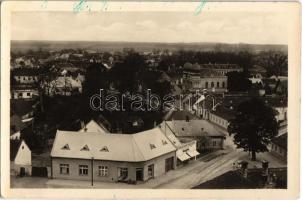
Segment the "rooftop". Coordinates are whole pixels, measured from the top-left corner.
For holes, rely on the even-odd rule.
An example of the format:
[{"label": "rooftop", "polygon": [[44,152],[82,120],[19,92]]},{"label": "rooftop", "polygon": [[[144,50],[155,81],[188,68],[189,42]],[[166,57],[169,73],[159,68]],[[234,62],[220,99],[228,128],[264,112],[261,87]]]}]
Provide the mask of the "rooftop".
[{"label": "rooftop", "polygon": [[176,149],[169,140],[163,133],[159,127],[134,134],[104,134],[88,132],[84,134],[80,132],[64,131],[58,130],[51,153],[51,157],[74,158],[85,159],[89,159],[93,158],[99,160],[123,161],[128,162],[137,162],[146,161],[171,152],[176,151]]},{"label": "rooftop", "polygon": [[167,124],[170,128],[175,134],[176,136],[181,137],[197,137],[201,136],[218,137],[225,137],[225,135],[220,129],[216,128],[216,126],[209,122],[209,121],[201,119],[197,119],[199,120],[188,120],[190,121],[182,120],[178,120],[168,121]]}]

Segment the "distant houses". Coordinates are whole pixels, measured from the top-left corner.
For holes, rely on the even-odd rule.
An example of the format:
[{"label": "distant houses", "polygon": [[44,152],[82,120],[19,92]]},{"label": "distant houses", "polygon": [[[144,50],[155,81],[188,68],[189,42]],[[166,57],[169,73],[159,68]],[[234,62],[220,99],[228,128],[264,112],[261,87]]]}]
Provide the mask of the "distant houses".
[{"label": "distant houses", "polygon": [[31,85],[24,84],[22,85],[12,85],[11,88],[11,99],[32,99],[38,96],[39,94],[38,89],[35,87]]},{"label": "distant houses", "polygon": [[12,75],[14,79],[17,83],[24,84],[32,84],[38,82],[39,78],[39,71],[37,69],[23,68],[19,68],[12,71]]},{"label": "distant houses", "polygon": [[206,68],[202,68],[199,64],[196,64],[186,63],[183,68],[183,74],[184,88],[191,91],[192,90],[205,90],[203,89],[219,92],[225,92],[227,89],[227,76],[218,72],[218,71],[211,69]]}]

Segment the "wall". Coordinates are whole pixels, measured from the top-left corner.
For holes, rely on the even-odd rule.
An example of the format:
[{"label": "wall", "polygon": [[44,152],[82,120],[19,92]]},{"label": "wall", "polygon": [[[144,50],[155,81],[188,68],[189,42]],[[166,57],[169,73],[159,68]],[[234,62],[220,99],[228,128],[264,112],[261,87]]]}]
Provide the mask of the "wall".
[{"label": "wall", "polygon": [[[187,79],[191,82],[191,88],[186,88],[189,89],[206,89],[210,90],[215,87],[215,91],[220,92],[226,91],[227,89],[227,77],[223,76],[219,77],[200,77],[194,76]],[[213,88],[212,84],[213,82],[214,86]]]},{"label": "wall", "polygon": [[228,120],[222,118],[212,113],[209,113],[209,121],[213,122],[215,124],[220,125],[218,126],[225,128],[223,129],[227,129],[229,124]]},{"label": "wall", "polygon": [[31,152],[29,148],[23,140],[20,146],[17,154],[15,158],[15,164],[18,165],[31,165]]},{"label": "wall", "polygon": [[274,109],[278,111],[279,114],[275,116],[276,120],[279,121],[283,120],[287,120],[287,107],[274,107]]},{"label": "wall", "polygon": [[34,83],[38,81],[38,77],[36,76],[14,76],[15,80],[20,83]]},{"label": "wall", "polygon": [[[120,167],[124,168],[128,168],[128,178],[125,180],[136,180],[136,168],[143,168],[144,180],[148,180],[148,165],[154,164],[154,178],[165,174],[165,159],[174,156],[174,159],[176,158],[175,153],[176,152],[172,152],[145,162],[126,162],[110,161],[94,160],[93,163],[94,164],[93,169],[93,177],[94,181],[105,181],[118,182],[118,168]],[[53,178],[83,180],[91,181],[91,160],[78,159],[60,158],[52,158],[52,168]],[[99,177],[98,166],[108,166],[108,175],[104,177],[100,176]],[[69,175],[60,174],[60,164],[69,164]],[[79,175],[79,165],[88,165],[88,176]],[[174,164],[176,164],[176,160],[174,160]]]},{"label": "wall", "polygon": [[[32,90],[14,90],[16,91],[12,91],[11,94],[11,98],[14,99],[28,99],[33,98],[34,95],[38,96],[36,95],[38,95],[38,91]],[[21,95],[19,97],[19,94],[23,94]]]},{"label": "wall", "polygon": [[280,158],[282,160],[287,161],[287,150],[286,150],[283,148],[273,143],[272,144],[271,149],[271,153],[276,156]]}]

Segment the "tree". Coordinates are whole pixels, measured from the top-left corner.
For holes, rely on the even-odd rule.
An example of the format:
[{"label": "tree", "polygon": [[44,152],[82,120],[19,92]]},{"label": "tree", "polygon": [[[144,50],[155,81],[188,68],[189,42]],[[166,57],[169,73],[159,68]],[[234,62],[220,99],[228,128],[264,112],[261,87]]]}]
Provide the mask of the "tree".
[{"label": "tree", "polygon": [[230,121],[228,128],[229,135],[234,135],[234,142],[237,146],[237,148],[242,148],[246,151],[252,152],[252,160],[256,160],[256,153],[261,152],[268,151],[267,146],[270,142],[272,138],[276,136],[278,127],[277,122],[275,118],[275,111],[270,106],[266,105],[264,101],[256,98],[251,99],[241,103],[236,110],[236,114],[234,119]]},{"label": "tree", "polygon": [[248,77],[246,73],[247,72],[239,72],[233,71],[235,72],[230,72],[227,74],[228,88],[229,91],[243,92],[248,91],[251,87],[252,83],[251,82],[247,77]]},{"label": "tree", "polygon": [[259,61],[259,64],[265,67],[267,71],[267,76],[269,76],[269,77],[273,75],[279,76],[283,75],[287,75],[288,61],[287,55],[281,52],[268,51],[260,55]]}]

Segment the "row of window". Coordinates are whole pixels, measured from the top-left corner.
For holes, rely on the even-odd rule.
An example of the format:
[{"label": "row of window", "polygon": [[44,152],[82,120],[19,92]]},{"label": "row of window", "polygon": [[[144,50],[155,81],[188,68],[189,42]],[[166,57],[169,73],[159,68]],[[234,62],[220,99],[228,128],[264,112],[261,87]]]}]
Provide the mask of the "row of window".
[{"label": "row of window", "polygon": [[[210,82],[205,82],[205,88],[209,88],[209,83]],[[211,88],[215,87],[215,83],[213,82],[210,83],[211,84]],[[217,82],[216,85],[217,89],[218,88],[220,87],[220,82]],[[224,88],[225,88],[225,82],[222,82],[222,86],[221,87]]]},{"label": "row of window", "polygon": [[[69,175],[70,171],[70,167],[69,164],[60,164],[60,174]],[[98,175],[101,176],[108,176],[108,166],[98,166]],[[88,165],[79,165],[79,175],[86,176],[88,175]]]},{"label": "row of window", "polygon": [[25,76],[21,77],[22,76],[18,76],[17,79],[22,80],[30,80],[28,81],[36,80],[36,78],[35,77],[27,76],[29,77]]},{"label": "row of window", "polygon": [[210,121],[212,121],[224,127],[225,127],[229,124],[228,123],[227,121],[216,117],[212,115],[210,115]]}]

